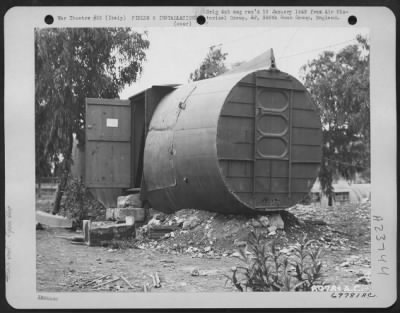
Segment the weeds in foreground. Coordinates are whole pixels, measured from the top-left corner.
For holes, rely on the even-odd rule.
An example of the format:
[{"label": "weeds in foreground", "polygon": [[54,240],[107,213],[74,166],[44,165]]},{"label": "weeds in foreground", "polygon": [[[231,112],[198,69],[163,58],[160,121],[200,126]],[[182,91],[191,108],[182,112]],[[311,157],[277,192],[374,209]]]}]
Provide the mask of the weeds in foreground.
[{"label": "weeds in foreground", "polygon": [[290,250],[286,249],[279,249],[279,237],[268,242],[266,235],[258,231],[253,230],[250,234],[247,245],[247,252],[244,248],[239,250],[240,258],[246,265],[232,268],[232,275],[225,275],[227,278],[227,282],[231,282],[240,292],[249,291],[310,291],[312,287],[315,283],[320,281],[323,276],[322,271],[322,263],[320,259],[322,249],[316,240],[307,240],[306,236]]}]

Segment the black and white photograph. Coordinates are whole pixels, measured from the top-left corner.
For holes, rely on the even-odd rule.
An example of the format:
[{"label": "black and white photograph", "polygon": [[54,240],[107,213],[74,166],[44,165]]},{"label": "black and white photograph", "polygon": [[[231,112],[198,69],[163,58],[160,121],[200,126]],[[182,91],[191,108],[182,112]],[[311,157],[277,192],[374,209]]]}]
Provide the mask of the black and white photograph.
[{"label": "black and white photograph", "polygon": [[[181,292],[232,291],[309,291],[313,288],[345,287],[367,290],[370,283],[370,146],[369,53],[368,32],[341,30],[311,29],[208,29],[192,30],[150,29],[143,31],[120,28],[45,28],[35,30],[35,87],[37,207],[37,286],[39,291],[177,291]],[[187,44],[194,36],[197,45]],[[254,56],[256,50],[265,52]]]},{"label": "black and white photograph", "polygon": [[[290,292],[289,298],[296,294],[328,295],[332,301],[373,301],[376,296],[373,275],[392,276],[392,269],[385,263],[386,253],[374,257],[384,239],[383,217],[371,206],[380,193],[375,191],[372,168],[373,144],[372,107],[378,105],[371,100],[371,59],[374,53],[373,32],[366,22],[358,26],[354,15],[342,27],[287,24],[285,28],[272,23],[247,26],[210,26],[212,22],[223,18],[211,9],[198,16],[160,16],[171,21],[172,27],[157,27],[150,23],[132,27],[116,22],[123,17],[112,14],[69,14],[64,17],[79,25],[60,25],[61,14],[43,16],[45,22],[32,28],[34,97],[32,101],[34,162],[34,204],[31,209],[33,233],[34,291],[40,300],[57,302],[62,295],[121,295],[187,294],[194,297],[203,293],[235,297],[251,293],[264,294],[270,297]],[[301,16],[301,10],[264,10],[265,16]],[[88,26],[97,19],[108,19],[112,25]],[[328,12],[307,10],[311,20]],[[234,13],[246,17],[245,9]],[[8,208],[10,219],[15,209]],[[378,268],[372,266],[379,256]]]}]

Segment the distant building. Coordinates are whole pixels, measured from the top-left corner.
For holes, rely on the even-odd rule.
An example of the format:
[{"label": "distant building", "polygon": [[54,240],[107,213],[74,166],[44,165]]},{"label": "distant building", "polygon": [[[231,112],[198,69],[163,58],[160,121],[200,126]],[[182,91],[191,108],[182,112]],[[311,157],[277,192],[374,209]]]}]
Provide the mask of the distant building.
[{"label": "distant building", "polygon": [[[334,195],[331,200],[332,200],[331,206],[341,205],[348,203],[363,203],[371,200],[371,184],[367,183],[361,184],[352,184],[342,179],[333,184]],[[329,206],[329,200],[327,196],[322,194],[320,184],[318,179],[314,184],[311,190],[311,198],[313,203],[319,203],[321,207],[325,208]]]}]

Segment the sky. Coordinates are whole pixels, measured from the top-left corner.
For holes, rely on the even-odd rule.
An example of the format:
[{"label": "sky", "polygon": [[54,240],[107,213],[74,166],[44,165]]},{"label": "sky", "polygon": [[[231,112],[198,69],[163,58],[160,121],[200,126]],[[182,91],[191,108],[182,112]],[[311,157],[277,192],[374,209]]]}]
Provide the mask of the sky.
[{"label": "sky", "polygon": [[220,45],[223,53],[228,53],[226,62],[228,66],[236,62],[248,61],[269,49],[273,49],[278,69],[299,79],[300,68],[309,61],[315,58],[325,50],[338,52],[344,47],[355,42],[357,34],[368,36],[368,29],[352,27],[335,28],[275,27],[233,27],[229,28],[221,27],[202,27],[180,28],[153,27],[144,29],[134,29],[139,32],[147,31],[150,47],[147,51],[147,60],[143,65],[143,72],[137,81],[130,86],[126,86],[120,94],[120,99],[125,99],[153,85],[172,84],[183,84],[188,82],[189,76],[201,63],[212,45]]}]

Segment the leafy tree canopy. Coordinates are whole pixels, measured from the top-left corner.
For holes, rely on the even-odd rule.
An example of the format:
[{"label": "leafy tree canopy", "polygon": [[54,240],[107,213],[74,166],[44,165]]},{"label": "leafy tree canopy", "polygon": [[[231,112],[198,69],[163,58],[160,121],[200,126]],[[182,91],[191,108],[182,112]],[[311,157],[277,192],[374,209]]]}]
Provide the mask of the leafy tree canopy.
[{"label": "leafy tree canopy", "polygon": [[215,77],[227,71],[227,68],[225,64],[227,53],[223,53],[219,47],[215,46],[211,46],[207,55],[200,65],[200,67],[190,74],[190,81],[196,81]]},{"label": "leafy tree canopy", "polygon": [[323,158],[319,178],[323,192],[332,195],[332,183],[335,178],[341,176],[347,179],[353,179],[356,173],[363,173],[365,178],[369,180],[370,158],[370,109],[369,86],[369,44],[366,38],[357,35],[357,43],[347,46],[336,54],[330,51],[325,51],[316,59],[303,66],[301,72],[304,84],[311,94],[320,111],[323,128]]},{"label": "leafy tree canopy", "polygon": [[93,97],[116,98],[125,85],[134,82],[142,71],[142,64],[146,57],[145,52],[149,45],[146,35],[135,32],[127,28],[46,28],[35,30],[35,85],[36,89],[35,102],[36,124],[36,144],[37,172],[44,174],[49,171],[49,164],[53,162],[57,163],[59,155],[68,158],[71,151],[71,142],[72,134],[76,133],[78,140],[82,141],[84,135],[85,115],[85,97]]},{"label": "leafy tree canopy", "polygon": [[[128,84],[134,82],[143,70],[142,65],[146,58],[145,52],[149,46],[149,42],[146,38],[146,33],[142,34],[135,32],[128,28],[47,28],[35,30],[35,89],[36,147],[36,176],[49,176],[50,165],[54,165],[58,169],[62,168],[62,176],[54,207],[54,213],[59,210],[62,193],[66,185],[66,180],[70,169],[73,140],[74,133],[80,143],[84,142],[85,112],[85,97],[104,98],[117,98],[120,91]],[[64,160],[60,163],[59,156]]]}]

